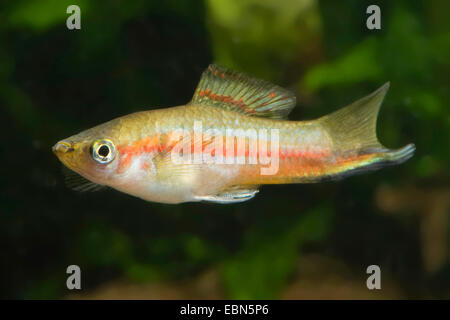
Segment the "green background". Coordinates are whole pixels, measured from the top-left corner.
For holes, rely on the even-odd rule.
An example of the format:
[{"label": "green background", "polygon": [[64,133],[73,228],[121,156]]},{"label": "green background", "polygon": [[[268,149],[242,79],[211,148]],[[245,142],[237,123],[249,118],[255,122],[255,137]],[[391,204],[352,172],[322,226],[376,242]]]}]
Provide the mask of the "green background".
[{"label": "green background", "polygon": [[[18,0],[0,3],[0,134],[0,298],[202,298],[450,298],[449,239],[450,169],[450,33],[450,1],[356,1],[275,0],[135,1]],[[388,81],[392,84],[380,113],[377,131],[381,142],[392,149],[414,141],[417,147],[416,155],[405,164],[337,182],[309,185],[266,186],[252,201],[235,205],[196,203],[169,205],[146,202],[113,190],[94,193],[75,193],[64,186],[61,166],[50,147],[59,140],[100,123],[136,111],[188,103],[204,68],[213,62],[277,83],[295,92],[298,103],[289,119],[314,119],[366,95]],[[66,268],[73,263],[82,269],[82,290],[76,295],[66,289]],[[382,291],[370,292],[366,287],[366,266],[378,264],[382,271]],[[381,6],[381,30],[366,29],[366,7],[372,3]],[[66,7],[77,3],[81,9],[81,30],[66,29]]]}]

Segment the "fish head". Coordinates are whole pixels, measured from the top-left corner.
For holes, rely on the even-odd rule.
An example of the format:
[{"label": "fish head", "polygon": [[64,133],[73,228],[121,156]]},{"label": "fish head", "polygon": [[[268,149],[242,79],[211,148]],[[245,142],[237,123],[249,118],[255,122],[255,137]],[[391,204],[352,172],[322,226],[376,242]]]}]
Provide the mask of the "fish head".
[{"label": "fish head", "polygon": [[119,156],[117,148],[120,142],[120,138],[119,131],[114,123],[108,123],[89,129],[57,142],[52,148],[52,150],[61,162],[70,169],[93,182],[104,185],[110,185],[115,176],[115,172],[118,166],[119,160]]}]

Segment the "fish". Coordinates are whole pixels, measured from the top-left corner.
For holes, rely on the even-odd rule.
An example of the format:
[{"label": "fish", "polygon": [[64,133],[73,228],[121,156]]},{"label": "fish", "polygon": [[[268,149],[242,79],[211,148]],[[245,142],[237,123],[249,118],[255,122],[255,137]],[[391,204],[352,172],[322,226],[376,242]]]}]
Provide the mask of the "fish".
[{"label": "fish", "polygon": [[354,175],[403,163],[414,155],[415,147],[412,143],[398,149],[388,149],[377,140],[376,126],[379,110],[389,87],[389,81],[374,92],[338,110],[314,120],[302,121],[290,121],[286,118],[296,104],[296,96],[288,90],[264,80],[251,77],[241,72],[233,71],[212,63],[203,73],[191,101],[185,105],[137,112],[114,119],[57,142],[51,149],[69,172],[66,185],[78,191],[94,191],[109,187],[148,201],[172,204],[202,201],[225,204],[238,203],[252,199],[263,185],[278,184],[313,183],[338,180]]}]

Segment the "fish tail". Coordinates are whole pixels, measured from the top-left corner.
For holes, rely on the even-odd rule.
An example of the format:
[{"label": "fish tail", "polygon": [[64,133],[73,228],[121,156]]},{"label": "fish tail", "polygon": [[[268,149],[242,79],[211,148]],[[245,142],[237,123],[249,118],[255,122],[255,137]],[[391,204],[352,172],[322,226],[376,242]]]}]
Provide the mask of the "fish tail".
[{"label": "fish tail", "polygon": [[390,84],[386,83],[376,91],[369,95],[337,111],[323,117],[319,119],[333,141],[334,151],[338,159],[333,167],[329,176],[334,178],[338,178],[370,170],[378,169],[386,166],[399,164],[404,162],[413,156],[415,149],[414,144],[409,144],[399,149],[393,150],[384,147],[378,140],[376,133],[376,123],[379,110]]}]

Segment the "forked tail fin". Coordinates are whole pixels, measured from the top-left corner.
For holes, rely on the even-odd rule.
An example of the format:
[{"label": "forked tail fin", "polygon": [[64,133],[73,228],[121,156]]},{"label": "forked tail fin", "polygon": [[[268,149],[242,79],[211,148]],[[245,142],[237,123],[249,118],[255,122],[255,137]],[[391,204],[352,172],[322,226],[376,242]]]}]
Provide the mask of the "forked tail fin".
[{"label": "forked tail fin", "polygon": [[[376,134],[376,123],[379,110],[390,84],[386,83],[376,91],[369,95],[341,109],[319,119],[328,132],[333,141],[334,149],[335,153],[340,157],[345,160],[348,165],[348,173],[376,169],[388,165],[401,164],[413,156],[415,149],[414,144],[409,144],[397,150],[391,150],[383,146],[378,140]],[[342,173],[347,172],[346,168],[342,168]],[[349,163],[349,159],[354,159],[354,163]]]}]

